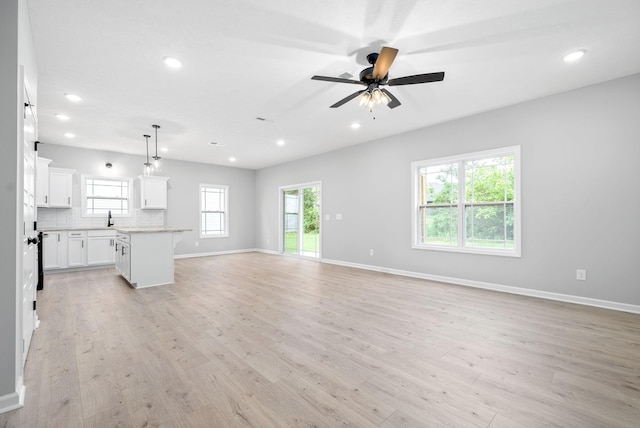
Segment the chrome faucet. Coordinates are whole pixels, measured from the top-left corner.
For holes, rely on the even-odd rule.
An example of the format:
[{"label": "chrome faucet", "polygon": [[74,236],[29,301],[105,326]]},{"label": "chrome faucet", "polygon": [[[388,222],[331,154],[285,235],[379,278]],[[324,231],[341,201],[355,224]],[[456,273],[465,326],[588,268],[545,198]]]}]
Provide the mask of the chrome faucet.
[{"label": "chrome faucet", "polygon": [[114,223],[112,217],[111,210],[109,210],[108,213],[108,220],[107,227],[110,227],[114,225]]}]

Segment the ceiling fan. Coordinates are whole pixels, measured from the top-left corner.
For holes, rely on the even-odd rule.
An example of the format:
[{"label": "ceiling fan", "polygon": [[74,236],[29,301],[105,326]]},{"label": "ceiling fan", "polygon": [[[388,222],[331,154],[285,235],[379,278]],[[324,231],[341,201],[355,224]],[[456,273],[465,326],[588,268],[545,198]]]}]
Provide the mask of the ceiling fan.
[{"label": "ceiling fan", "polygon": [[358,91],[344,98],[329,107],[336,108],[357,97],[362,94],[360,105],[367,108],[372,109],[376,104],[381,103],[386,105],[392,109],[401,105],[400,101],[386,89],[379,87],[384,85],[393,86],[408,85],[443,81],[445,72],[438,72],[408,76],[388,80],[388,72],[398,52],[398,49],[387,47],[382,47],[380,53],[371,53],[367,56],[367,60],[372,66],[361,71],[358,80],[335,77],[313,75],[311,79],[331,82],[355,84],[366,86],[366,89]]}]

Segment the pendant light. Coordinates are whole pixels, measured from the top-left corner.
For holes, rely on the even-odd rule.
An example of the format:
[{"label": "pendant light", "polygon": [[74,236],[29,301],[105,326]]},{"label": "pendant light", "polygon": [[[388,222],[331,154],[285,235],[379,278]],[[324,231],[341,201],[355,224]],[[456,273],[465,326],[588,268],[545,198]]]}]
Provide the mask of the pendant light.
[{"label": "pendant light", "polygon": [[146,161],[144,164],[145,168],[144,169],[144,175],[149,176],[151,172],[151,164],[149,161],[149,153],[148,140],[150,137],[150,135],[144,134],[143,137],[145,138],[146,142]]},{"label": "pendant light", "polygon": [[154,159],[154,165],[155,169],[159,169],[159,162],[161,158],[161,157],[158,156],[158,148],[157,133],[160,126],[155,124],[151,126],[155,129],[155,156],[151,157]]}]

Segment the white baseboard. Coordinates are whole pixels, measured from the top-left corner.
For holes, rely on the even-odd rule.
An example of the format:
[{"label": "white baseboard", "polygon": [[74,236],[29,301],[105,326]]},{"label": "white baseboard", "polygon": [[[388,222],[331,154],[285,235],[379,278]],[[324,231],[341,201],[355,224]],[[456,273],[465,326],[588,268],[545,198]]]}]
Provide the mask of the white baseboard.
[{"label": "white baseboard", "polygon": [[252,248],[250,249],[233,250],[225,251],[214,252],[200,253],[193,253],[177,255],[174,255],[174,259],[194,258],[201,257],[234,254],[244,253],[255,252],[259,250]]},{"label": "white baseboard", "polygon": [[257,248],[257,249],[254,250],[257,252],[268,254],[277,255],[281,255],[281,253],[277,251],[272,250],[262,249]]},{"label": "white baseboard", "polygon": [[0,396],[0,414],[23,407],[24,403],[25,393],[25,387],[22,380],[20,376],[16,389],[18,391]]},{"label": "white baseboard", "polygon": [[331,264],[398,275],[447,283],[514,294],[540,298],[577,304],[633,313],[640,314],[640,306],[622,303],[577,296],[517,287],[471,280],[465,279],[426,274],[417,272],[407,271],[341,261],[328,259],[322,259],[323,263]]}]

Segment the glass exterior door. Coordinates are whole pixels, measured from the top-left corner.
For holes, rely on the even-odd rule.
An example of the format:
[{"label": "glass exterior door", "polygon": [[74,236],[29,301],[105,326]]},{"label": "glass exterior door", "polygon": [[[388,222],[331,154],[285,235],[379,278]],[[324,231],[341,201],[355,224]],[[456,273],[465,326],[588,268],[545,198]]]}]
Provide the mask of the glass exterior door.
[{"label": "glass exterior door", "polygon": [[284,190],[282,194],[283,206],[283,249],[284,253],[316,258],[320,257],[321,242],[320,235],[320,185],[311,185],[309,186],[291,187]]},{"label": "glass exterior door", "polygon": [[284,252],[290,254],[299,254],[300,246],[300,235],[299,231],[300,227],[300,203],[299,190],[297,189],[284,191],[284,239]]}]

